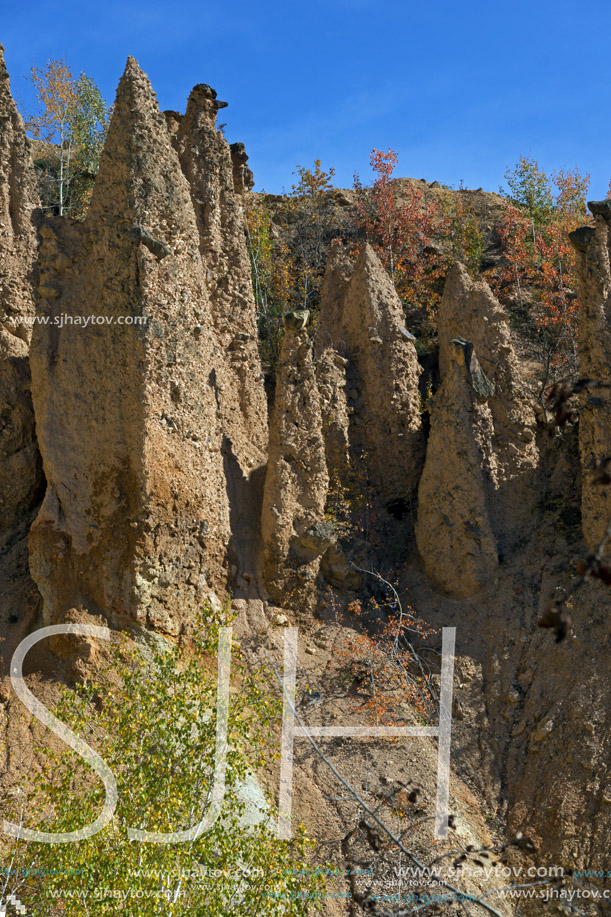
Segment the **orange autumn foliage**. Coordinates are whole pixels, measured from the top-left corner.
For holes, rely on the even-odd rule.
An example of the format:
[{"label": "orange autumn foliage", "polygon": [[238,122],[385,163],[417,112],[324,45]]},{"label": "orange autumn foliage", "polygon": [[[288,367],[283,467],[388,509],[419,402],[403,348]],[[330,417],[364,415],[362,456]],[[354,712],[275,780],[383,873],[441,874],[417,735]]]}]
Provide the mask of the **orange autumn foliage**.
[{"label": "orange autumn foliage", "polygon": [[448,269],[447,260],[433,244],[433,239],[443,236],[448,228],[448,217],[435,202],[426,198],[424,190],[411,183],[401,188],[401,199],[392,175],[398,162],[398,155],[391,148],[386,152],[373,148],[369,161],[376,178],[368,194],[355,173],[354,186],[357,192],[356,211],[356,224],[380,256],[403,302],[410,307],[425,308],[432,317],[440,300],[440,280]]},{"label": "orange autumn foliage", "polygon": [[527,193],[514,199],[505,209],[503,223],[499,229],[504,258],[501,270],[489,277],[491,285],[502,302],[513,299],[525,314],[527,309],[535,332],[543,345],[552,376],[576,372],[576,352],[577,320],[579,305],[575,290],[575,255],[568,241],[568,234],[582,223],[586,212],[585,201],[590,176],[582,177],[578,170],[561,170],[549,179],[535,161],[522,157],[513,173],[512,189],[537,186],[538,196]]}]

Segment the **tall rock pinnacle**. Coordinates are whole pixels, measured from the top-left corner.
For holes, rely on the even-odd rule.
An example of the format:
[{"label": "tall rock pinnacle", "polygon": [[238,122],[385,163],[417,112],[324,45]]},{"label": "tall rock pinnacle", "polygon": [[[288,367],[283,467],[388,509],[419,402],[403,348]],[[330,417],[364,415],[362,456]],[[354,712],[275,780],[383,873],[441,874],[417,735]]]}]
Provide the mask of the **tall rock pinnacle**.
[{"label": "tall rock pinnacle", "polygon": [[5,534],[32,508],[41,484],[40,458],[35,440],[34,417],[30,394],[30,375],[28,361],[28,345],[35,308],[37,276],[37,242],[36,227],[39,217],[39,201],[29,144],[22,119],[12,98],[9,78],[4,61],[4,49],[0,46],[0,469],[0,545]]},{"label": "tall rock pinnacle", "polygon": [[577,253],[577,271],[580,303],[578,337],[578,348],[580,375],[607,386],[603,391],[586,390],[582,399],[579,423],[579,436],[582,470],[582,522],[584,538],[590,550],[595,550],[602,539],[607,526],[611,520],[611,487],[602,485],[596,480],[595,467],[597,462],[611,456],[611,368],[609,357],[611,350],[611,201],[606,201],[588,203],[595,220],[595,226],[582,227],[571,234],[571,241]]},{"label": "tall rock pinnacle", "polygon": [[448,342],[444,379],[433,399],[431,426],[426,461],[420,484],[416,538],[425,571],[440,589],[455,596],[469,596],[491,580],[498,563],[496,545],[490,518],[489,499],[496,464],[492,444],[494,427],[488,402],[495,389],[482,371],[471,343],[459,338]]},{"label": "tall rock pinnacle", "polygon": [[50,322],[35,326],[31,356],[35,410],[47,484],[46,498],[30,535],[31,571],[43,594],[46,621],[59,621],[75,606],[121,620],[124,616],[171,633],[178,633],[199,609],[207,587],[225,582],[230,535],[229,508],[222,450],[225,433],[219,391],[227,379],[215,336],[191,195],[148,79],[131,57],[118,87],[116,104],[89,212],[83,225],[55,218],[42,227],[44,268],[40,311]]},{"label": "tall rock pinnacle", "polygon": [[[322,367],[328,367],[335,357],[323,358],[329,348],[342,359],[345,365],[347,410],[350,417],[349,441],[353,460],[364,461],[370,482],[381,497],[387,500],[413,496],[423,461],[424,444],[419,407],[418,380],[420,370],[414,345],[405,327],[401,303],[389,277],[372,248],[366,243],[353,267],[340,245],[330,252],[322,296],[320,317],[316,334],[316,356]],[[336,445],[329,444],[330,453],[337,449],[338,430],[329,428]],[[321,368],[321,391],[327,391],[325,371]],[[323,412],[328,411],[324,398]]]},{"label": "tall rock pinnacle", "polygon": [[493,422],[495,466],[489,508],[491,523],[501,551],[508,548],[523,536],[532,516],[531,509],[539,485],[539,451],[536,440],[536,420],[533,394],[527,390],[513,346],[507,316],[485,281],[472,279],[463,264],[455,263],[448,275],[438,316],[440,373],[443,381],[451,363],[452,340],[461,337],[472,342],[483,371],[494,385],[494,391],[488,402]]},{"label": "tall rock pinnacle", "polygon": [[[217,100],[215,91],[207,84],[199,84],[191,91],[186,110],[172,138],[190,188],[199,234],[200,253],[205,270],[211,310],[219,344],[226,353],[230,383],[220,394],[229,418],[228,434],[239,453],[246,427],[250,441],[263,453],[267,444],[267,413],[257,341],[256,311],[252,287],[251,268],[246,243],[244,216],[241,200],[241,187],[236,191],[231,150],[223,134],[216,127],[217,111],[228,104]],[[262,455],[249,457],[261,465],[265,461]]]},{"label": "tall rock pinnacle", "polygon": [[285,328],[278,370],[275,400],[271,423],[268,461],[262,512],[263,570],[266,586],[273,600],[288,607],[309,608],[317,595],[315,584],[322,555],[334,540],[331,526],[323,521],[328,485],[328,478],[322,429],[322,419],[311,348],[306,327],[309,312],[295,312],[285,315]]},{"label": "tall rock pinnacle", "polygon": [[527,530],[541,472],[536,437],[536,422],[532,396],[525,388],[511,341],[507,318],[485,281],[473,280],[463,265],[456,263],[448,274],[438,317],[440,350],[439,360],[442,383],[433,399],[430,432],[424,471],[420,484],[416,538],[425,569],[441,589],[456,596],[469,596],[492,578],[497,565],[497,555],[514,546]]}]

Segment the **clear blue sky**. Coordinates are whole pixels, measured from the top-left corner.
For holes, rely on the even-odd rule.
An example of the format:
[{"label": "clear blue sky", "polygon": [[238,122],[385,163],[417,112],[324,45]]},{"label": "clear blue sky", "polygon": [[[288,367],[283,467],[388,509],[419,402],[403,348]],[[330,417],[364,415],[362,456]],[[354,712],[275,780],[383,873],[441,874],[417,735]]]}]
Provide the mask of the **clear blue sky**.
[{"label": "clear blue sky", "polygon": [[0,34],[16,97],[32,109],[33,89],[23,78],[33,62],[41,66],[50,57],[64,57],[75,72],[86,71],[111,101],[128,55],[133,54],[152,81],[162,108],[183,110],[190,88],[197,82],[210,83],[231,106],[220,113],[229,141],[244,140],[259,189],[277,193],[291,184],[294,167],[321,158],[323,167],[335,166],[337,184],[350,187],[355,169],[368,181],[370,148],[393,148],[399,153],[398,175],[497,190],[506,169],[522,154],[534,156],[546,171],[577,165],[592,176],[590,198],[604,198],[611,178],[610,66],[607,45],[611,31],[611,0],[305,0],[281,3],[276,0],[176,0],[172,3],[149,0],[90,2],[34,0],[26,4],[3,0]]}]

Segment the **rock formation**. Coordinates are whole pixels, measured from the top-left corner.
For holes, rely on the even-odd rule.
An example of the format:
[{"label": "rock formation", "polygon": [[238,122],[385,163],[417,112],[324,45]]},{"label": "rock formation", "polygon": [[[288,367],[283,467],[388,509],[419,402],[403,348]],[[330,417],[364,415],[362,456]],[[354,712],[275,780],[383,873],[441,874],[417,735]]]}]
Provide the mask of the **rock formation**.
[{"label": "rock formation", "polygon": [[425,570],[439,588],[455,596],[469,596],[493,578],[498,561],[496,545],[490,518],[489,497],[496,470],[496,459],[493,449],[493,419],[488,403],[495,389],[481,369],[471,343],[459,338],[449,341],[443,383],[433,399],[430,435],[425,466],[420,483],[416,539]]},{"label": "rock formation", "polygon": [[611,455],[611,337],[611,201],[590,202],[588,206],[594,216],[595,225],[583,227],[571,234],[571,241],[576,251],[580,306],[579,313],[578,346],[580,375],[608,386],[599,390],[589,389],[583,394],[579,418],[579,439],[582,467],[582,524],[585,541],[591,551],[596,549],[611,518],[611,488],[596,481],[595,464]]},{"label": "rock formation", "polygon": [[349,362],[330,346],[322,349],[316,360],[316,374],[322,414],[322,425],[328,471],[331,477],[345,475],[350,463],[350,417],[348,407],[346,388],[346,367]]},{"label": "rock formation", "polygon": [[4,50],[0,45],[0,542],[33,506],[41,485],[40,460],[35,438],[34,417],[31,401],[28,350],[32,319],[35,313],[35,289],[37,277],[37,227],[39,202],[33,166],[24,124],[11,95],[9,78],[4,61]]},{"label": "rock formation", "polygon": [[262,515],[263,571],[266,587],[272,599],[279,604],[304,610],[312,605],[316,592],[316,583],[321,557],[334,540],[332,525],[325,522],[324,514],[328,485],[321,411],[312,354],[312,348],[307,329],[308,312],[293,312],[285,315],[285,330],[278,368],[275,399],[271,422],[267,471],[265,483]]},{"label": "rock formation", "polygon": [[[267,620],[265,600],[311,613],[323,576],[347,606],[363,581],[346,558],[327,519],[329,479],[362,466],[381,503],[411,500],[419,483],[416,537],[423,564],[406,564],[400,582],[422,618],[434,628],[457,623],[456,708],[468,711],[452,738],[452,760],[508,818],[509,830],[532,834],[540,857],[589,869],[609,847],[609,789],[604,767],[610,752],[609,675],[602,654],[610,639],[607,586],[590,581],[572,604],[573,629],[559,645],[536,624],[558,594],[571,597],[578,535],[557,511],[531,510],[541,494],[539,475],[549,468],[550,503],[561,504],[581,469],[567,437],[536,435],[535,415],[503,311],[486,286],[457,265],[449,274],[439,316],[441,384],[432,401],[431,427],[425,464],[418,391],[419,364],[398,297],[378,258],[367,244],[354,265],[340,245],[330,253],[313,356],[304,312],[287,314],[269,442],[242,208],[252,178],[242,144],[228,145],[216,126],[217,94],[203,83],[193,89],[185,115],[160,112],[148,80],[131,58],[123,76],[89,214],[83,224],[61,218],[40,219],[41,277],[37,278],[36,191],[27,140],[0,63],[0,508],[7,533],[33,505],[39,480],[27,368],[28,320],[36,316],[31,345],[32,392],[48,490],[30,534],[30,569],[44,599],[44,622],[80,619],[82,611],[117,625],[135,624],[176,635],[188,629],[211,590],[243,588],[235,603],[245,636],[281,638]],[[596,223],[575,233],[581,301],[580,374],[610,385],[611,203],[590,204]],[[584,395],[579,426],[585,538],[595,548],[611,515],[611,489],[592,481],[596,461],[611,455],[611,398],[606,388],[591,389]],[[4,588],[23,561],[1,549],[3,605],[16,609],[28,590]],[[406,553],[409,523],[384,529]],[[323,688],[334,649],[329,645],[319,685]],[[22,629],[38,626],[36,600]]]},{"label": "rock formation", "polygon": [[233,170],[233,183],[236,194],[242,194],[251,190],[254,186],[254,176],[252,171],[247,164],[249,158],[247,154],[243,143],[238,142],[230,145]]},{"label": "rock formation", "polygon": [[235,165],[230,148],[223,134],[216,129],[216,114],[228,104],[218,101],[214,90],[206,84],[199,84],[191,91],[186,110],[174,138],[183,171],[188,181],[200,238],[200,254],[203,262],[211,308],[220,348],[225,352],[233,382],[220,396],[230,420],[227,436],[234,442],[240,440],[239,431],[245,419],[253,442],[260,451],[247,457],[258,465],[263,465],[267,438],[267,407],[265,402],[257,342],[257,332],[250,263],[246,245],[243,209],[234,185]]},{"label": "rock formation", "polygon": [[[118,89],[115,108],[89,212],[81,225],[57,218],[43,225],[43,268],[40,314],[49,317],[49,323],[35,326],[31,354],[34,405],[47,485],[45,501],[30,533],[30,568],[44,598],[45,621],[59,621],[74,607],[122,619],[126,616],[151,627],[177,634],[194,617],[210,585],[221,587],[227,580],[231,526],[227,465],[235,465],[235,477],[246,476],[257,461],[266,426],[248,426],[249,406],[235,403],[235,375],[217,338],[209,292],[209,269],[201,257],[201,239],[188,185],[148,79],[130,57]],[[233,335],[227,315],[227,337]]]},{"label": "rock formation", "polygon": [[[423,457],[423,438],[419,408],[418,379],[420,369],[411,336],[405,328],[401,303],[391,281],[372,248],[365,244],[354,267],[339,245],[330,252],[321,303],[321,312],[316,334],[316,358],[326,369],[321,370],[320,377],[323,393],[323,414],[337,418],[335,425],[326,425],[325,430],[330,457],[336,448],[338,432],[337,424],[345,427],[344,412],[350,416],[349,436],[351,459],[356,462],[363,456],[369,479],[375,490],[387,501],[411,497],[417,485]],[[346,385],[346,409],[339,408],[330,401],[330,390],[323,380],[330,366],[337,365],[337,354],[345,363]],[[342,396],[336,387],[334,398]]]},{"label": "rock formation", "polygon": [[499,547],[503,551],[524,535],[524,529],[530,522],[538,484],[539,450],[536,443],[536,419],[532,394],[527,390],[513,346],[507,316],[484,280],[473,280],[464,266],[456,262],[449,273],[439,311],[439,362],[442,381],[451,361],[451,341],[459,336],[471,341],[483,370],[495,389],[488,402],[493,422],[494,471],[489,511],[491,522]]}]

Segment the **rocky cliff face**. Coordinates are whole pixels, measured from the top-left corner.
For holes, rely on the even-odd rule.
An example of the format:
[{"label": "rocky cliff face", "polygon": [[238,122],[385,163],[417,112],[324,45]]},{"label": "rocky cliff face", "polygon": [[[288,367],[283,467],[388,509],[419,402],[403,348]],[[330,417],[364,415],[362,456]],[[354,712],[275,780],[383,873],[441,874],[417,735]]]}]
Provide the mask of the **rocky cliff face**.
[{"label": "rocky cliff face", "polygon": [[238,453],[243,449],[241,428],[245,421],[249,430],[249,439],[258,451],[239,458],[259,465],[263,464],[267,438],[267,416],[257,344],[257,331],[250,265],[246,244],[244,218],[240,196],[244,191],[244,175],[237,160],[248,158],[237,151],[234,156],[223,134],[215,128],[217,112],[228,104],[217,100],[215,91],[206,84],[199,84],[190,94],[185,115],[181,118],[174,140],[183,171],[188,181],[199,234],[199,244],[212,316],[220,348],[226,356],[227,372],[232,382],[219,393],[228,421],[227,433]]},{"label": "rocky cliff face", "polygon": [[22,119],[11,96],[9,77],[4,62],[4,50],[0,45],[0,543],[27,514],[35,502],[42,480],[39,455],[34,432],[34,418],[30,394],[30,375],[28,363],[28,345],[31,333],[31,321],[35,313],[38,251],[36,225],[40,216],[38,195],[29,145]]},{"label": "rocky cliff face", "polygon": [[264,548],[263,569],[265,584],[272,599],[280,605],[303,609],[312,608],[316,598],[316,581],[322,555],[334,540],[332,530],[324,518],[328,481],[320,403],[307,324],[309,312],[295,312],[285,315],[285,329],[278,369],[275,401],[271,421],[267,471],[265,483],[261,528]]},{"label": "rocky cliff face", "polygon": [[505,552],[523,535],[532,515],[532,497],[540,488],[540,456],[536,440],[537,426],[533,396],[526,386],[525,373],[516,356],[510,332],[508,318],[485,281],[472,279],[463,265],[456,263],[448,275],[439,312],[439,357],[440,371],[443,379],[449,360],[450,340],[460,336],[472,342],[482,368],[494,389],[488,401],[493,425],[494,468],[491,472],[490,514],[492,527],[501,552]]},{"label": "rocky cliff face", "polygon": [[[411,336],[405,327],[401,303],[387,274],[372,248],[366,243],[353,267],[340,245],[331,251],[322,296],[320,316],[316,334],[316,359],[322,366],[345,365],[345,408],[334,405],[333,398],[344,399],[340,386],[323,386],[326,392],[322,410],[331,419],[325,428],[329,454],[333,462],[339,439],[349,439],[351,462],[363,462],[373,487],[384,500],[410,499],[416,487],[423,457],[424,444],[419,407],[418,380],[420,370]],[[347,432],[345,417],[347,413],[350,419]],[[326,371],[321,368],[321,382]]]},{"label": "rocky cliff face", "polygon": [[579,437],[582,467],[582,521],[584,537],[590,550],[596,550],[611,519],[611,486],[602,486],[596,475],[596,464],[611,455],[611,360],[611,205],[609,201],[589,203],[596,224],[578,230],[570,236],[576,252],[580,303],[578,340],[580,375],[605,385],[602,390],[587,389],[581,400],[579,426]]},{"label": "rocky cliff face", "polygon": [[496,473],[496,458],[493,445],[494,431],[492,415],[489,403],[495,388],[482,371],[471,343],[458,338],[446,343],[443,382],[434,399],[426,461],[419,488],[419,503],[416,539],[425,570],[439,588],[456,596],[470,596],[494,577],[498,561],[497,548],[491,522],[490,500]]},{"label": "rocky cliff face", "polygon": [[[31,358],[37,427],[47,481],[46,497],[30,535],[32,573],[44,597],[46,621],[58,621],[74,606],[113,617],[124,616],[174,634],[192,620],[209,586],[227,583],[231,532],[228,468],[247,481],[257,462],[265,435],[264,419],[259,424],[236,393],[235,375],[217,333],[208,267],[201,255],[202,242],[191,193],[148,80],[131,58],[118,89],[115,109],[89,213],[83,225],[57,219],[43,226],[43,267],[41,313],[51,321],[34,329]],[[225,316],[226,335],[234,339],[231,329],[231,317]],[[256,391],[258,370],[249,386]]]},{"label": "rocky cliff face", "polygon": [[[455,263],[448,276],[439,313],[439,362],[442,384],[434,398],[425,469],[420,482],[417,540],[425,568],[442,589],[454,595],[470,595],[488,581],[496,566],[498,554],[510,550],[530,526],[542,474],[533,399],[528,390],[513,347],[507,318],[485,282],[473,280],[463,266]],[[464,351],[467,363],[460,355],[456,339],[468,341],[471,349]],[[462,372],[456,371],[462,360]]]}]

